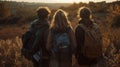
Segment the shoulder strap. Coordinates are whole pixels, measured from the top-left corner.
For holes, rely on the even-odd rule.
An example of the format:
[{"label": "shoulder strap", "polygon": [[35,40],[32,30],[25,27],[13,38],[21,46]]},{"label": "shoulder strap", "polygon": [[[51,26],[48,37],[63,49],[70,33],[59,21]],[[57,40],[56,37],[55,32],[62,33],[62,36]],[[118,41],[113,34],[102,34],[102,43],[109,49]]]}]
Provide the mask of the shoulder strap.
[{"label": "shoulder strap", "polygon": [[66,30],[66,33],[69,33],[71,28],[69,26]]}]

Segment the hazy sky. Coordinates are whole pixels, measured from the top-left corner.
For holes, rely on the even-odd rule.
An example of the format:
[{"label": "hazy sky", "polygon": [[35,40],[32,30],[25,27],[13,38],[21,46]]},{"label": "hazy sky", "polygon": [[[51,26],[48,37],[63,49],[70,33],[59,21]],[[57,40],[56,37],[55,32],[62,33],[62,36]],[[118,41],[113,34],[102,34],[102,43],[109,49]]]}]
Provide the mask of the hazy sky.
[{"label": "hazy sky", "polygon": [[9,1],[15,1],[22,2],[20,1],[29,2],[39,2],[52,3],[67,3],[80,2],[87,2],[92,1],[97,2],[104,1],[108,2],[115,1],[117,0],[6,0]]}]

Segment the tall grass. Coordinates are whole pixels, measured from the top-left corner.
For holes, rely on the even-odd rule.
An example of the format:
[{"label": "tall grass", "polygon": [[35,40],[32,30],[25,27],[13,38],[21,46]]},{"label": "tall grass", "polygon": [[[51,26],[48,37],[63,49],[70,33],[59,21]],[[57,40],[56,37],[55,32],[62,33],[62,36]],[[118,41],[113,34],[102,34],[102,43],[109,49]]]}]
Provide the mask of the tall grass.
[{"label": "tall grass", "polygon": [[[16,37],[12,39],[2,40],[0,40],[0,67],[33,67],[33,65],[30,61],[26,60],[22,55],[21,57],[21,50],[22,44],[21,39],[20,37]],[[104,48],[106,49],[104,53],[103,54],[104,56],[102,60],[101,58],[101,61],[97,64],[101,66],[102,64],[102,67],[104,66],[105,67],[119,67],[120,65],[120,49],[115,46],[120,44],[120,41],[118,40],[114,40],[116,41],[109,41],[109,45],[106,47]],[[106,40],[105,40],[106,42],[108,41]],[[120,33],[119,31],[118,33]]]},{"label": "tall grass", "polygon": [[20,38],[18,37],[17,37],[13,39],[1,40],[0,41],[0,67],[32,67],[32,63],[24,58],[25,57],[21,56],[21,51],[22,43]]}]

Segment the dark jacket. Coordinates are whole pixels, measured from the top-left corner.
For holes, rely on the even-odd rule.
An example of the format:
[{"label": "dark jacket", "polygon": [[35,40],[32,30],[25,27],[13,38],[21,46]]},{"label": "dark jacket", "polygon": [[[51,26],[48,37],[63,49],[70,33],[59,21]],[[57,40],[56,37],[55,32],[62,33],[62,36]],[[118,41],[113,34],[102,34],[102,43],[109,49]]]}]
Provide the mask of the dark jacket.
[{"label": "dark jacket", "polygon": [[36,37],[34,42],[33,45],[32,51],[38,51],[38,50],[42,51],[42,56],[47,56],[48,53],[47,52],[45,47],[46,47],[47,40],[48,34],[49,25],[49,21],[46,19],[44,19],[40,20],[38,19],[34,21],[31,23],[30,31],[34,33],[35,33]]},{"label": "dark jacket", "polygon": [[[75,30],[75,34],[76,38],[77,46],[75,55],[77,60],[80,65],[88,65],[96,63],[96,59],[90,59],[84,56],[83,55],[81,52],[81,48],[83,44],[84,46],[85,35],[85,31],[78,25]],[[79,22],[80,25],[82,23],[83,25],[85,21],[81,20]]]}]

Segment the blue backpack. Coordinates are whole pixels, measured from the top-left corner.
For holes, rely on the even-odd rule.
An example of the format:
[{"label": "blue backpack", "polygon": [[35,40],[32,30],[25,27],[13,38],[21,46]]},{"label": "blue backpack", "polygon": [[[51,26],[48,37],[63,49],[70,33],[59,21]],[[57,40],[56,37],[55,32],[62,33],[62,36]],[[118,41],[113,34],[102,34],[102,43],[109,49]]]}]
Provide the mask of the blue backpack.
[{"label": "blue backpack", "polygon": [[52,31],[54,35],[54,43],[52,51],[53,49],[53,52],[57,53],[62,51],[64,53],[71,50],[71,45],[68,32],[69,32],[69,28],[67,31],[63,33],[59,33],[54,31]]},{"label": "blue backpack", "polygon": [[69,38],[67,33],[64,33],[60,34],[56,34],[55,37],[55,41],[53,50],[56,52],[57,52],[61,49],[65,49],[69,47],[70,45],[70,43]]},{"label": "blue backpack", "polygon": [[69,36],[68,34],[69,30],[67,32],[61,33],[54,33],[54,39],[53,52],[56,57],[59,57],[60,60],[66,60],[70,59],[72,54],[72,50],[70,41]]}]

